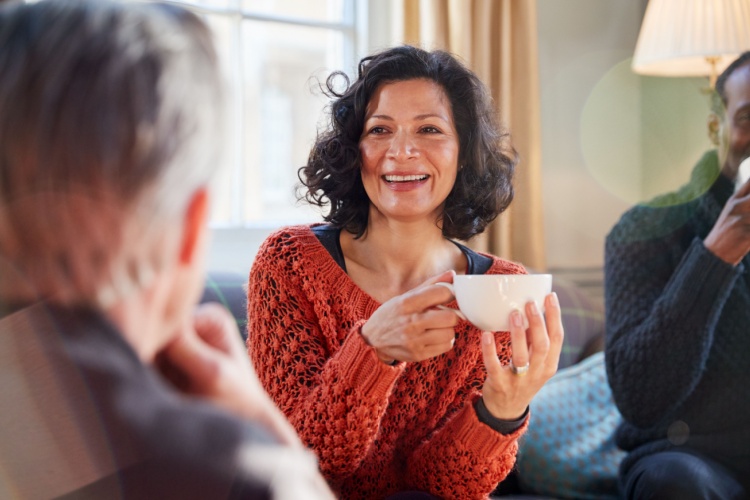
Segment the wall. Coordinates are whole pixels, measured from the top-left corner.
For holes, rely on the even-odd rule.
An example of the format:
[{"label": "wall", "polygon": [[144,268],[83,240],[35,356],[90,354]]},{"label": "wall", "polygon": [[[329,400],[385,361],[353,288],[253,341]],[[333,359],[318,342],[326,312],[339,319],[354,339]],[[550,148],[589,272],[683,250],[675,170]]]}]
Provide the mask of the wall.
[{"label": "wall", "polygon": [[712,147],[707,134],[707,119],[710,108],[707,78],[669,78],[643,77],[641,88],[642,160],[642,199],[649,199],[664,192],[673,190],[686,183],[689,178],[691,170],[701,154]]},{"label": "wall", "polygon": [[548,266],[555,272],[590,275],[595,280],[601,280],[604,237],[623,212],[635,203],[680,186],[688,178],[690,169],[702,151],[709,147],[704,128],[709,100],[700,90],[706,80],[643,77],[632,74],[630,64],[645,7],[645,0],[538,0],[539,53],[542,135],[543,195]]}]

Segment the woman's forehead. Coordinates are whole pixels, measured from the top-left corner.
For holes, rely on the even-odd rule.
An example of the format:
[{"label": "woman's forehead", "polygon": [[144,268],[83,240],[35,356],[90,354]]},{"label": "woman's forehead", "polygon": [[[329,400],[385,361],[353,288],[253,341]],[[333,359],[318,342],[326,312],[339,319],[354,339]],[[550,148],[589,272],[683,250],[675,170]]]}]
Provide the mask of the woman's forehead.
[{"label": "woman's forehead", "polygon": [[367,107],[366,119],[374,115],[386,114],[392,118],[394,114],[410,116],[422,116],[435,115],[447,120],[452,120],[452,113],[451,104],[444,89],[440,84],[428,79],[413,79],[386,83],[379,86],[371,97]]}]

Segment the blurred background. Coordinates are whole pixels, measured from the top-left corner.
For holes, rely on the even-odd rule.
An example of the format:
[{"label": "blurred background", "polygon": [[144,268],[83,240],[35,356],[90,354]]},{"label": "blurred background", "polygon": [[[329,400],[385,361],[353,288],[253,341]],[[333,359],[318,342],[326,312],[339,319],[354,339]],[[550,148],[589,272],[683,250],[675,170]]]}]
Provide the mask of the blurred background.
[{"label": "blurred background", "polygon": [[215,34],[229,91],[229,111],[223,163],[216,184],[212,216],[213,238],[209,269],[247,274],[257,248],[267,234],[278,226],[320,220],[320,214],[296,202],[297,169],[304,164],[328,103],[319,86],[333,69],[355,75],[358,60],[373,51],[406,41],[429,49],[446,48],[463,58],[491,86],[501,119],[508,125],[520,154],[516,197],[510,212],[474,246],[523,263],[533,270],[547,270],[575,281],[594,296],[601,296],[604,237],[623,212],[633,204],[686,183],[693,164],[710,145],[705,129],[709,104],[706,78],[664,78],[635,75],[631,63],[648,0],[187,0],[169,2],[187,6],[205,17]]}]

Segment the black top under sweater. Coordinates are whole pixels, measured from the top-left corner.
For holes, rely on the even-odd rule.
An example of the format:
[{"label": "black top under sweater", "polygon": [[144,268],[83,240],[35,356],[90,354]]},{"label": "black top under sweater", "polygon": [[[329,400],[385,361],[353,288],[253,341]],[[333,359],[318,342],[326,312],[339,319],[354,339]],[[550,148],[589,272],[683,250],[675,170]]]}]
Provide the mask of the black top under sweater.
[{"label": "black top under sweater", "polygon": [[[312,230],[321,243],[340,267],[346,272],[346,267],[343,253],[341,249],[339,236],[341,230],[326,224],[313,226]],[[492,258],[482,255],[459,243],[449,240],[459,248],[467,259],[467,274],[477,275],[478,274],[485,274],[492,264]]]},{"label": "black top under sweater", "polygon": [[615,401],[625,420],[616,435],[617,444],[629,453],[621,466],[625,473],[639,457],[674,448],[694,450],[712,457],[732,469],[747,486],[750,475],[750,280],[748,255],[735,267],[722,261],[704,247],[703,242],[735,188],[733,183],[720,173],[716,151],[705,154],[693,171],[691,182],[677,192],[657,198],[648,204],[636,206],[624,215],[606,238],[605,287],[607,318],[606,366]]}]

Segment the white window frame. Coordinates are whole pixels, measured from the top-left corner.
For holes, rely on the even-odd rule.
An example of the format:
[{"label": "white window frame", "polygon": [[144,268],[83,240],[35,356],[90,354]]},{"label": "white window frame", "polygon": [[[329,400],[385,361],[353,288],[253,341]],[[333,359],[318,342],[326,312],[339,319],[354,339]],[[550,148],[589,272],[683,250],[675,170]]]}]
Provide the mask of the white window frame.
[{"label": "white window frame", "polygon": [[[353,54],[350,68],[339,68],[355,75],[357,62],[367,54],[384,48],[402,43],[403,22],[401,15],[403,9],[401,0],[354,0],[354,15]],[[258,248],[266,237],[280,226],[278,222],[255,222],[233,227],[212,227],[212,241],[207,264],[207,270],[229,271],[247,276]],[[271,16],[253,16],[247,19],[265,20],[279,22],[278,18]],[[301,27],[314,25],[300,22]]]},{"label": "white window frame", "polygon": [[[237,7],[224,7],[205,5],[196,0],[125,0],[134,2],[157,1],[186,8],[200,15],[211,15],[226,16],[242,20],[278,23],[303,27],[322,28],[340,31],[349,40],[348,51],[349,67],[338,68],[352,75],[356,74],[357,62],[366,55],[380,49],[401,43],[403,0],[350,0],[342,22],[336,23],[294,17],[253,12],[239,7],[240,1],[236,0]],[[238,200],[243,196],[241,182],[235,182],[235,191],[232,195],[232,219],[236,221],[228,225],[220,226],[216,224],[211,225],[212,241],[208,257],[207,269],[234,272],[247,275],[258,248],[267,235],[279,227],[279,222],[242,222],[242,205]],[[238,68],[241,63],[241,49],[237,55]],[[242,169],[242,165],[231,165],[231,169]],[[302,221],[289,220],[284,222],[291,224]],[[241,121],[234,126],[242,127]],[[39,0],[24,0],[31,3]]]}]

